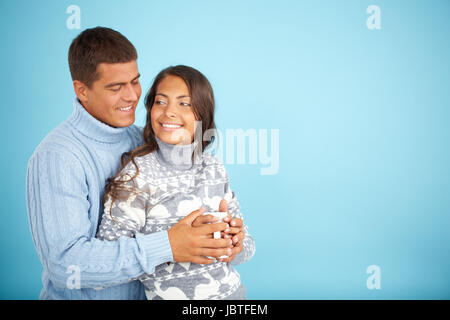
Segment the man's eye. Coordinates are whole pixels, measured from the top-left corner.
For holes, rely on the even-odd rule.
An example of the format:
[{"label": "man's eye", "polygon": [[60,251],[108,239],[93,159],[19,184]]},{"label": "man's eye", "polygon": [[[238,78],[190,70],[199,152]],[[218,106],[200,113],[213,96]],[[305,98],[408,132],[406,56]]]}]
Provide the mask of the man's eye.
[{"label": "man's eye", "polygon": [[120,90],[120,86],[116,86],[118,87],[113,87],[109,89],[114,92],[118,92]]}]

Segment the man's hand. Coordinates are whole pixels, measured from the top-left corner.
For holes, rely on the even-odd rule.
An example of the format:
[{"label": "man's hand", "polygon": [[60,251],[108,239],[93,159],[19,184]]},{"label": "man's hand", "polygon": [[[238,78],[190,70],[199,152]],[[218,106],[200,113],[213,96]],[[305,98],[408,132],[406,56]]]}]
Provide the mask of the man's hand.
[{"label": "man's hand", "polygon": [[179,262],[190,262],[198,264],[210,264],[215,260],[206,258],[206,256],[215,257],[219,257],[223,255],[232,256],[232,241],[229,239],[213,239],[212,236],[215,231],[224,231],[228,226],[226,222],[210,224],[203,224],[194,228],[193,222],[205,212],[205,208],[203,207],[182,219],[168,230],[169,240],[172,250],[174,261]]}]

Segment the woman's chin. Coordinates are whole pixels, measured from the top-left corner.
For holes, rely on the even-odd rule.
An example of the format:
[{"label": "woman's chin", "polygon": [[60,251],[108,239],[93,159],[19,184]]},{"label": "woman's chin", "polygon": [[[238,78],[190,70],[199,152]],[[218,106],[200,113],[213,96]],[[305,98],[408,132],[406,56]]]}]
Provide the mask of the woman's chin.
[{"label": "woman's chin", "polygon": [[178,145],[185,145],[190,144],[192,143],[191,139],[192,140],[190,135],[185,133],[186,132],[179,132],[175,131],[173,132],[167,132],[161,133],[157,135],[159,139],[165,143],[169,144]]}]

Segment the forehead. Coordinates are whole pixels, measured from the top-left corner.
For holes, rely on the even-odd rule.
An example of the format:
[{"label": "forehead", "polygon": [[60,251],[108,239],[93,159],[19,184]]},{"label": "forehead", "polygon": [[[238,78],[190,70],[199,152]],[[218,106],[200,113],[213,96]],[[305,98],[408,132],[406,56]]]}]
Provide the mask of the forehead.
[{"label": "forehead", "polygon": [[135,77],[138,73],[138,69],[136,61],[130,61],[132,62],[120,63],[101,63],[98,65],[96,70],[98,75],[98,80],[102,82],[110,82],[114,81],[125,82],[129,81]]},{"label": "forehead", "polygon": [[184,80],[178,76],[168,75],[159,83],[157,89],[157,93],[174,94],[180,94],[189,95],[189,90]]}]

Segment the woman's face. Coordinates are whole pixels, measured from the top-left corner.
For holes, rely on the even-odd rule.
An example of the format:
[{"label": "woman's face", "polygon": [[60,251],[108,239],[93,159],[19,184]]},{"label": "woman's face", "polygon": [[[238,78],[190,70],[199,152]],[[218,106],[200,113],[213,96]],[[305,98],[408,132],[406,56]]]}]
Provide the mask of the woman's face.
[{"label": "woman's face", "polygon": [[191,97],[187,86],[183,79],[177,76],[169,75],[162,80],[157,87],[155,98],[151,111],[151,124],[154,132],[159,139],[168,144],[189,144],[193,142],[195,127],[195,123],[196,119],[191,104]]}]

